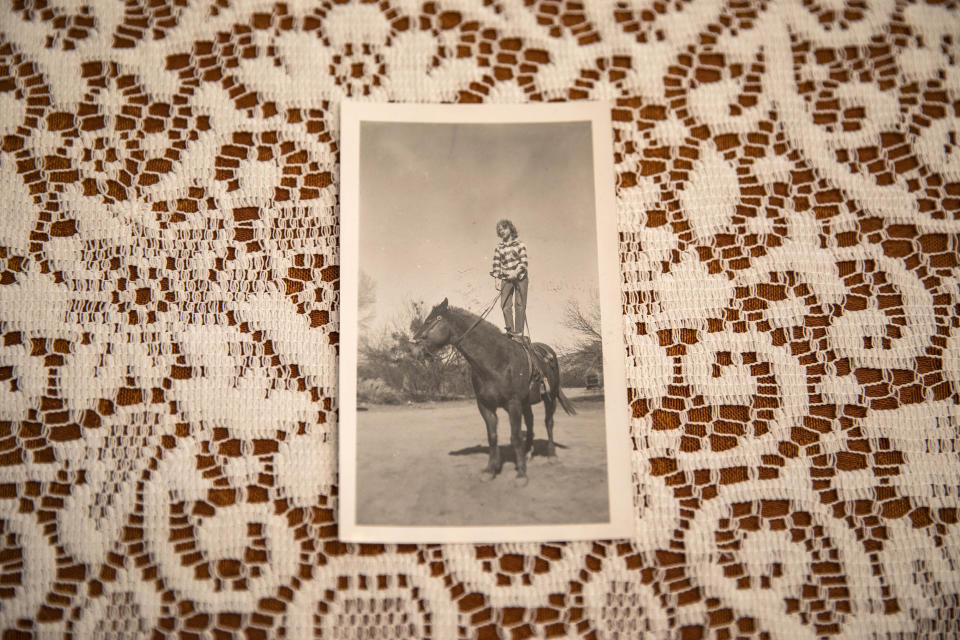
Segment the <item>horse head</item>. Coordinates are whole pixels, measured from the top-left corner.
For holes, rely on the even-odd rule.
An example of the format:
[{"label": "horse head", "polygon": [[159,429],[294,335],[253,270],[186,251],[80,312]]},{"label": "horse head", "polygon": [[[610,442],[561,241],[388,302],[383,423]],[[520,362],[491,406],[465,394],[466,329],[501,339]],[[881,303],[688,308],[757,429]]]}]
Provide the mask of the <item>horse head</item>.
[{"label": "horse head", "polygon": [[434,307],[425,319],[423,323],[412,339],[416,355],[421,358],[431,357],[438,351],[453,341],[454,337],[454,329],[445,316],[448,309],[448,301],[446,297],[442,302]]}]

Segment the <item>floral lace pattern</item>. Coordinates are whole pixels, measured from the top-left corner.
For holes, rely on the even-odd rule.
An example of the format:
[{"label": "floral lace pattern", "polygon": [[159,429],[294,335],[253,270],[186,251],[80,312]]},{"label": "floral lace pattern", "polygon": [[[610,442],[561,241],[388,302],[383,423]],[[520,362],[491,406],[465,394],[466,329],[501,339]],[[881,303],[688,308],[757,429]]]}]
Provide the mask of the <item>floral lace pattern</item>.
[{"label": "floral lace pattern", "polygon": [[[736,1],[404,0],[293,3],[166,0],[102,3],[12,0],[0,20],[0,628],[23,637],[141,636],[339,638],[716,637],[953,635],[959,633],[958,424],[960,420],[960,16],[955,3],[858,0]],[[637,531],[631,540],[511,545],[347,545],[337,539],[338,102],[346,97],[373,101],[510,103],[592,99],[612,104]]]}]

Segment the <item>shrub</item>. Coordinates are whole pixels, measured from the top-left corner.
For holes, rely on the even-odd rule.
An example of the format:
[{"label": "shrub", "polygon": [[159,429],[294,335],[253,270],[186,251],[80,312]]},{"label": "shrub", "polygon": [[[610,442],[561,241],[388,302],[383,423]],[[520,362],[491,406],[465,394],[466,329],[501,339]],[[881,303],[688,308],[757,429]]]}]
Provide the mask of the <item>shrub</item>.
[{"label": "shrub", "polygon": [[358,401],[363,402],[379,404],[398,404],[402,402],[401,394],[395,389],[381,379],[377,378],[371,379],[362,379],[358,381],[357,392]]}]

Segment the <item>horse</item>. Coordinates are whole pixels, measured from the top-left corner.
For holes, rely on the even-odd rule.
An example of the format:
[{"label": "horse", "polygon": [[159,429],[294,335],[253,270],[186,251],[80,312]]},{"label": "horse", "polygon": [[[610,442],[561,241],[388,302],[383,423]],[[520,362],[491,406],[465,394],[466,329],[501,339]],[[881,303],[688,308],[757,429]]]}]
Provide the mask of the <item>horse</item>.
[{"label": "horse", "polygon": [[[433,308],[412,338],[417,354],[428,358],[448,345],[453,346],[470,365],[472,384],[480,413],[486,425],[489,448],[489,462],[481,474],[482,480],[491,480],[500,473],[502,466],[497,439],[497,409],[505,409],[509,416],[511,429],[511,441],[516,461],[516,485],[527,485],[526,456],[533,444],[533,418],[532,405],[543,401],[548,441],[546,456],[556,458],[553,435],[554,413],[557,403],[571,416],[576,410],[560,388],[559,364],[554,350],[544,343],[534,343],[528,352],[525,346],[506,336],[492,324],[466,310],[450,306],[446,298]],[[549,384],[549,392],[542,393],[533,373],[537,365]],[[525,442],[521,436],[521,418],[528,428]]]}]

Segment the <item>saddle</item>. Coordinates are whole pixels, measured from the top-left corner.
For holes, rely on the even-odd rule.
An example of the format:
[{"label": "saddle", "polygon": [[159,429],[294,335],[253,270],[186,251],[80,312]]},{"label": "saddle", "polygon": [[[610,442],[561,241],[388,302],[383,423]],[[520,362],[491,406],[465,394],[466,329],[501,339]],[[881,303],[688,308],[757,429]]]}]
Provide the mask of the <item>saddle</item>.
[{"label": "saddle", "polygon": [[531,378],[529,388],[529,398],[531,402],[539,401],[541,394],[541,386],[546,394],[550,392],[549,382],[546,378],[544,368],[548,358],[548,354],[542,345],[533,344],[526,340],[520,340],[519,342],[524,348],[524,352],[527,358],[528,366],[531,373]]}]

